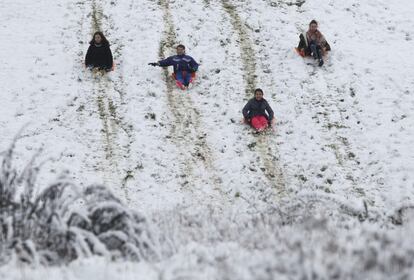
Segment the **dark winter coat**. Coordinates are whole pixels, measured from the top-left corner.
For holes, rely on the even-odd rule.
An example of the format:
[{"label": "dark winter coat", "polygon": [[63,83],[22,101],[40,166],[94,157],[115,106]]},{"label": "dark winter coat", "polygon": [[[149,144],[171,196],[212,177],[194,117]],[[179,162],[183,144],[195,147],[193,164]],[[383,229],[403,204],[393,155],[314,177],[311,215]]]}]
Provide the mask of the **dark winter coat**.
[{"label": "dark winter coat", "polygon": [[[300,50],[304,50],[306,56],[311,55],[311,51],[309,46],[310,42],[308,41],[307,34],[300,34],[299,36],[300,40],[297,48]],[[324,48],[325,51],[330,51],[331,49],[330,45],[328,43],[325,39],[323,36],[323,41],[321,46],[319,47]]]},{"label": "dark winter coat", "polygon": [[255,116],[262,115],[260,116],[264,116],[269,120],[267,121],[271,122],[274,116],[274,113],[267,101],[263,98],[260,101],[255,98],[251,98],[248,102],[244,107],[242,111],[243,115],[245,119],[250,120]]},{"label": "dark winter coat", "polygon": [[111,69],[113,65],[113,58],[112,53],[110,49],[109,44],[104,44],[96,45],[95,43],[91,43],[87,51],[86,57],[85,60],[85,64],[88,68],[90,66],[97,67],[105,69]]},{"label": "dark winter coat", "polygon": [[169,66],[173,66],[174,68],[174,73],[176,73],[180,71],[192,72],[196,72],[198,69],[199,64],[190,56],[186,55],[175,55],[167,58],[158,62],[160,66],[164,67]]}]

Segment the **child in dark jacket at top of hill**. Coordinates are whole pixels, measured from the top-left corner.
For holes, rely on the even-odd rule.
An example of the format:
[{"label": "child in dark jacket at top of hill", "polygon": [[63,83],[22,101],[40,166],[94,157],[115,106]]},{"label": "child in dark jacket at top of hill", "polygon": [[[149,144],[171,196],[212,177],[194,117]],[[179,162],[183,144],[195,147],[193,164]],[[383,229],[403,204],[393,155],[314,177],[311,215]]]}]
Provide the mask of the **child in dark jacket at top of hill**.
[{"label": "child in dark jacket at top of hill", "polygon": [[149,65],[154,66],[159,66],[164,67],[173,66],[173,70],[174,72],[173,76],[176,81],[177,86],[182,89],[186,88],[192,83],[195,78],[195,73],[198,69],[199,65],[191,56],[185,54],[185,46],[180,44],[176,49],[177,54],[160,61],[152,63],[149,63]]},{"label": "child in dark jacket at top of hill", "polygon": [[110,45],[108,41],[105,37],[102,32],[95,32],[88,48],[85,60],[85,66],[94,71],[104,70],[107,72],[111,71],[113,66],[113,60],[112,53],[110,49]]},{"label": "child in dark jacket at top of hill", "polygon": [[268,103],[263,97],[263,90],[259,88],[255,90],[255,97],[249,100],[247,104],[244,107],[242,111],[244,117],[244,121],[249,124],[257,130],[261,131],[272,125],[272,122],[274,118],[274,113],[272,109]]}]

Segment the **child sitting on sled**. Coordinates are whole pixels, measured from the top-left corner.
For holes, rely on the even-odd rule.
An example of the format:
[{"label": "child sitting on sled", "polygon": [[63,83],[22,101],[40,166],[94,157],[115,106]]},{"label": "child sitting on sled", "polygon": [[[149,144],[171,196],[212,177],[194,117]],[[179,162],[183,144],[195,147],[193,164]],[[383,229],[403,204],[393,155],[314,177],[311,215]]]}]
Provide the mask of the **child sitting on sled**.
[{"label": "child sitting on sled", "polygon": [[104,71],[108,72],[113,70],[113,58],[112,53],[110,49],[110,45],[108,41],[105,37],[103,33],[98,31],[99,32],[95,32],[89,46],[85,59],[85,66],[91,70],[95,72],[100,71]]},{"label": "child sitting on sled", "polygon": [[254,93],[254,98],[250,99],[244,107],[242,111],[245,122],[250,124],[254,128],[258,131],[262,131],[271,126],[274,121],[274,113],[272,109],[268,103],[263,97],[263,89],[257,88]]},{"label": "child sitting on sled", "polygon": [[164,67],[173,66],[173,72],[174,70],[173,76],[176,81],[176,84],[180,89],[185,90],[192,83],[195,78],[195,74],[198,69],[199,65],[192,57],[185,54],[185,46],[180,44],[176,49],[177,55],[171,56],[163,60],[157,61],[159,62],[149,63],[149,65],[153,66],[157,66]]},{"label": "child sitting on sled", "polygon": [[318,29],[318,24],[316,20],[312,20],[309,24],[309,30],[304,34],[299,34],[300,41],[298,47],[296,49],[301,56],[308,56],[313,55],[314,59],[318,60],[320,66],[324,65],[323,56],[326,52],[331,50],[330,46],[323,35]]}]

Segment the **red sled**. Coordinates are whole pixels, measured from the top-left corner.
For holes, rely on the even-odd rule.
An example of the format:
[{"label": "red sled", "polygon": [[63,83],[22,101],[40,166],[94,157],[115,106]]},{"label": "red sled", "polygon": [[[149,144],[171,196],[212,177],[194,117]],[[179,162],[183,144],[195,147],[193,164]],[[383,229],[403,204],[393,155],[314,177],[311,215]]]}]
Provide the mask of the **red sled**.
[{"label": "red sled", "polygon": [[266,117],[264,116],[256,116],[252,118],[250,123],[253,128],[257,131],[259,132],[263,131],[267,129],[269,125],[268,126],[268,121]]},{"label": "red sled", "polygon": [[191,78],[190,78],[188,86],[186,86],[180,81],[176,79],[176,74],[174,73],[172,73],[172,76],[175,81],[177,87],[181,89],[181,90],[185,90],[189,88],[193,83],[196,77],[196,73],[194,72],[191,73]]},{"label": "red sled", "polygon": [[294,48],[294,49],[298,55],[302,56],[303,57],[307,56],[305,54],[305,50],[304,49]]},{"label": "red sled", "polygon": [[269,124],[268,119],[264,116],[259,116],[261,115],[253,117],[250,121],[250,123],[245,119],[244,118],[242,122],[243,122],[250,125],[257,133],[260,133],[271,130],[274,130],[274,126],[276,122],[275,118],[272,119],[271,124]]},{"label": "red sled", "polygon": [[249,123],[245,120],[244,119],[244,123],[248,123],[251,127],[253,127],[256,132],[263,132],[268,130],[272,128],[276,122],[274,118],[272,121],[272,124],[269,125],[269,122],[265,116],[254,116],[250,121],[250,123]]},{"label": "red sled", "polygon": [[[304,58],[307,57],[313,57],[309,54],[306,54],[305,51],[305,49],[300,49],[296,47],[294,49],[296,53],[300,56]],[[325,59],[326,58],[329,50],[322,50],[322,55]]]}]

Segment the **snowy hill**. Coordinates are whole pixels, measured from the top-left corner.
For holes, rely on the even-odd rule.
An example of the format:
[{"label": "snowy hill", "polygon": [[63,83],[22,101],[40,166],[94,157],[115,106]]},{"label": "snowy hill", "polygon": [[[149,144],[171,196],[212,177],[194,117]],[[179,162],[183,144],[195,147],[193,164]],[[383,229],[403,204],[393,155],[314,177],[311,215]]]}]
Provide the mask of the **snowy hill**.
[{"label": "snowy hill", "polygon": [[[53,279],[237,279],[410,279],[413,274],[413,222],[412,215],[414,192],[414,98],[414,61],[411,56],[414,34],[413,1],[393,1],[251,0],[127,1],[115,0],[41,1],[3,0],[0,4],[1,20],[0,78],[2,107],[0,122],[0,150],[5,151],[23,126],[22,134],[16,144],[14,163],[21,170],[41,148],[36,164],[43,164],[37,179],[37,193],[63,176],[83,189],[92,184],[104,184],[129,210],[137,212],[146,219],[145,225],[155,257],[126,262],[106,256],[81,257],[65,266],[27,266],[14,259],[0,267],[0,279],[42,279],[46,274]],[[188,54],[201,63],[196,84],[189,92],[176,89],[165,70],[149,67],[148,63],[173,54],[178,43],[186,45]],[[277,124],[274,133],[255,135],[241,121],[241,109],[259,86],[276,113]],[[93,32],[101,29],[110,41],[116,65],[115,71],[97,79],[83,68],[83,59]],[[316,20],[333,49],[322,68],[314,66],[311,60],[299,58],[293,50],[311,18]]]}]

